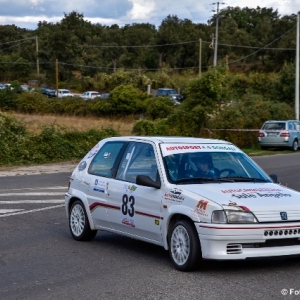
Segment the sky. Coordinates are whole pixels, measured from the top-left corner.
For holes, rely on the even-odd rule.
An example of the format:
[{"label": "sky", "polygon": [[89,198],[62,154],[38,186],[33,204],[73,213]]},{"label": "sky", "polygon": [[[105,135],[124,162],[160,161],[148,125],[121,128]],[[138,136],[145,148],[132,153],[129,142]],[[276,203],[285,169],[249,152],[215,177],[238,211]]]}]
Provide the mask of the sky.
[{"label": "sky", "polygon": [[[70,14],[73,10],[83,15],[85,20],[89,21],[94,24],[109,25],[117,24],[120,26],[136,23],[149,23],[158,27],[168,15],[175,15],[180,19],[188,19],[195,23],[206,23],[214,14],[213,10],[217,10],[217,2],[206,0],[194,1],[196,0],[93,0],[0,0],[0,25],[10,25],[14,24],[18,27],[33,30],[37,28],[37,24],[44,21],[55,23],[59,22],[63,19],[65,14]],[[247,7],[252,8],[261,7],[272,8],[277,11],[281,16],[295,14],[300,10],[300,0],[253,0],[249,1],[243,0],[239,1],[235,0],[231,0],[228,2],[219,2],[219,9],[237,6],[241,8]]]}]

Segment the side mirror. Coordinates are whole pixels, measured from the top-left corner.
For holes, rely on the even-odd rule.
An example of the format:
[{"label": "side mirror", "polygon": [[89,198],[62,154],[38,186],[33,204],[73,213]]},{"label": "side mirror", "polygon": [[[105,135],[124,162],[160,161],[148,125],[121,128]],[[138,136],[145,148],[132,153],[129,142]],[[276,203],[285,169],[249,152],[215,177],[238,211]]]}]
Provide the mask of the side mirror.
[{"label": "side mirror", "polygon": [[136,184],[139,185],[143,186],[152,187],[158,189],[160,189],[162,183],[154,181],[148,176],[144,175],[137,175],[136,180]]},{"label": "side mirror", "polygon": [[275,183],[279,183],[278,180],[278,178],[276,174],[269,174],[269,176],[273,181]]}]

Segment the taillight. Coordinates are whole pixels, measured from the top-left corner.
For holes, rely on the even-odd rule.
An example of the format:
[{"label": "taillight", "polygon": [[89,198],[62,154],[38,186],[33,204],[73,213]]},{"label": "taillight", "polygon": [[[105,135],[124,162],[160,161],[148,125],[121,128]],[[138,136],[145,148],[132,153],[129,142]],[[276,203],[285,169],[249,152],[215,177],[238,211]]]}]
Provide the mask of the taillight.
[{"label": "taillight", "polygon": [[265,134],[263,132],[259,132],[258,135],[258,137],[265,137]]},{"label": "taillight", "polygon": [[280,135],[280,137],[290,137],[290,133],[288,132],[282,132]]}]

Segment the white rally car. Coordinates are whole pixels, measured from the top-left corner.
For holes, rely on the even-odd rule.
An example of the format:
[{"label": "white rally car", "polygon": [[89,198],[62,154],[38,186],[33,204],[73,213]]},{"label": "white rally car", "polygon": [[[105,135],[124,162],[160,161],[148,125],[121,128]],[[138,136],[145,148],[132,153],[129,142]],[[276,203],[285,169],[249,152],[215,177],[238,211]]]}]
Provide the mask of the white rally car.
[{"label": "white rally car", "polygon": [[226,141],[199,138],[163,137],[115,137],[101,140],[81,161],[71,175],[68,191],[65,195],[65,206],[71,233],[75,240],[90,240],[94,238],[98,230],[109,231],[163,246],[170,254],[170,258],[177,269],[187,271],[198,267],[202,259],[228,260],[295,255],[300,255],[300,193],[279,184],[275,175],[268,176],[260,167],[236,146]]}]

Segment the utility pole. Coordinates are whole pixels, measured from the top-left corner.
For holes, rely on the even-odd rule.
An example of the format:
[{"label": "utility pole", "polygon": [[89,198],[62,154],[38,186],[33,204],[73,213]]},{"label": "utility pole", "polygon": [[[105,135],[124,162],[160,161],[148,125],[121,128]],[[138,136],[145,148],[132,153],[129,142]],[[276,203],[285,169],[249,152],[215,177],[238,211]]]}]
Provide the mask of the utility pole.
[{"label": "utility pole", "polygon": [[201,50],[202,52],[202,39],[199,39],[200,44],[199,45],[199,77],[201,77],[201,70],[202,60],[201,58],[202,54]]},{"label": "utility pole", "polygon": [[213,62],[214,68],[217,64],[217,59],[218,43],[218,31],[219,15],[219,5],[222,4],[226,4],[224,3],[216,2],[218,3],[212,3],[212,5],[218,4],[217,5],[217,11],[213,10],[213,12],[216,12],[216,31],[215,38],[214,55],[214,60]]},{"label": "utility pole", "polygon": [[56,94],[58,97],[58,59],[56,59]]},{"label": "utility pole", "polygon": [[36,35],[36,48],[37,62],[36,61],[37,67],[37,77],[39,77],[39,55],[38,42],[38,38]]},{"label": "utility pole", "polygon": [[296,63],[296,69],[295,67],[296,74],[295,79],[296,77],[295,84],[295,116],[296,120],[299,120],[299,21],[300,17],[299,16],[299,11],[297,14],[297,21],[296,40],[296,60],[295,65]]}]

